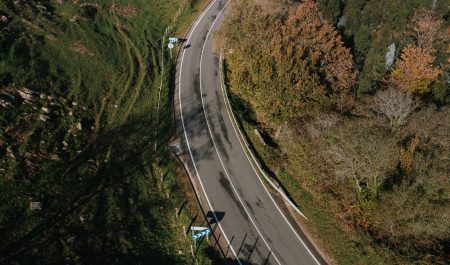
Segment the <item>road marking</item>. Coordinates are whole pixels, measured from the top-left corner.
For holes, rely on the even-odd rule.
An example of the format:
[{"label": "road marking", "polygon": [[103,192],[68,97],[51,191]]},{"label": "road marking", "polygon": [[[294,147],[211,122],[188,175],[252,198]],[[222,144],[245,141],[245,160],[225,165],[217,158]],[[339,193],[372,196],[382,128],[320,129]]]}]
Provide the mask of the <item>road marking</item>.
[{"label": "road marking", "polygon": [[[200,185],[210,208],[213,214],[215,219],[218,220],[211,203],[207,195],[206,191],[202,182],[197,168],[195,162],[190,146],[188,138],[184,121],[182,108],[181,101],[181,81],[183,62],[186,51],[186,49],[184,49],[180,64],[178,93],[179,95],[179,105],[180,113],[184,134],[191,159],[198,179],[199,179]],[[195,23],[187,38],[188,42],[196,28],[205,15],[209,10],[218,0],[214,0],[205,10],[199,17]],[[228,245],[236,259],[239,265],[243,265],[239,259],[236,254],[236,253],[226,235],[220,223],[217,223]]]},{"label": "road marking", "polygon": [[[241,204],[253,225],[278,264],[281,264],[264,238],[249,213],[237,191],[225,167],[213,137],[207,114],[205,109],[203,97],[201,98],[203,110],[207,124],[208,130],[220,162],[231,185]],[[183,60],[186,50],[184,50],[181,62],[179,80],[179,91],[180,111],[183,128],[189,151],[192,162],[203,191],[210,207],[213,211],[213,208],[206,194],[206,191],[203,185],[195,163],[189,143],[183,117],[181,103],[181,77]],[[258,179],[273,203],[285,221],[293,232],[317,264],[321,265],[291,225],[278,206],[259,177],[245,150],[243,150]],[[227,2],[215,19],[208,32],[203,46],[200,61],[200,90],[203,95],[202,86],[202,81],[201,77],[202,73],[201,69],[204,50],[211,31],[220,15],[229,3],[228,0]],[[238,262],[238,263],[242,265],[220,224],[218,224],[226,240]],[[193,28],[189,35],[188,40],[203,17],[210,8],[217,0],[215,0],[201,16]],[[236,129],[232,121],[233,127],[237,136]],[[234,121],[236,122],[234,115],[233,117]]]},{"label": "road marking", "polygon": [[[227,93],[225,92],[224,85],[222,62],[223,61],[222,52],[220,54],[219,62],[221,62],[219,66],[219,72],[221,83],[221,88],[223,97],[227,112],[234,130],[236,134],[240,144],[245,153],[248,160],[249,160],[252,167],[256,174],[259,176],[255,169],[254,164],[258,169],[258,170],[264,178],[288,203],[295,211],[307,220],[307,218],[295,205],[278,186],[273,183],[261,167],[257,160],[254,156],[252,151],[250,150],[249,145],[246,140],[241,131],[241,130],[237,129],[238,127],[236,119],[231,109],[232,109],[227,96]],[[251,157],[251,160],[246,151],[247,150]],[[250,162],[253,161],[254,163]]]},{"label": "road marking", "polygon": [[[257,172],[253,164],[250,160],[250,158],[244,148],[244,146],[241,141],[240,137],[238,135],[238,139],[243,150],[247,158],[257,177],[277,209],[279,211],[283,218],[299,240],[306,249],[308,252],[312,257],[316,263],[320,265],[320,263],[301,238],[292,226],[274,200],[262,181],[259,177]],[[237,123],[237,121],[234,115],[231,111],[231,115],[227,107],[227,113],[232,121],[233,128],[237,136],[238,132],[239,134],[245,142],[245,139],[241,132],[237,127],[236,129]],[[221,82],[221,86],[223,94],[224,103],[229,104],[227,96],[223,86],[223,81],[222,72],[220,72]],[[249,151],[249,152],[252,156],[253,159],[255,159],[249,148],[247,144],[246,147]],[[263,170],[262,169],[258,167],[259,170]],[[231,109],[231,105],[226,105],[230,106]],[[227,100],[226,102],[224,101]]]},{"label": "road marking", "polygon": [[[219,160],[226,175],[230,183],[232,188],[248,217],[270,252],[273,253],[271,248],[264,237],[261,233],[257,226],[238,193],[232,181],[224,164],[221,156],[219,152],[215,141],[212,132],[211,128],[205,108],[204,101],[203,97],[201,97],[202,106],[209,133]],[[220,16],[223,11],[228,4],[229,0],[225,5],[214,20],[206,36],[203,46],[200,58],[200,93],[203,94],[202,85],[202,63],[204,51],[211,32],[217,20]],[[280,261],[278,259],[275,254],[272,255],[278,264],[281,265]]]}]

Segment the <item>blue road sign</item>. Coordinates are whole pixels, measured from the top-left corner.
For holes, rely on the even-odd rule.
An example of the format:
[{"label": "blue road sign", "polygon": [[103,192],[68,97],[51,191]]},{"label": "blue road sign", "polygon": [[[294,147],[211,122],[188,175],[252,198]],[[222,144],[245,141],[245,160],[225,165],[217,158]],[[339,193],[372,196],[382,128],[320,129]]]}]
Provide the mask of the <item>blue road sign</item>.
[{"label": "blue road sign", "polygon": [[174,37],[169,37],[169,42],[172,43],[177,43],[178,42],[178,38]]},{"label": "blue road sign", "polygon": [[195,240],[209,234],[210,233],[210,229],[208,228],[198,233],[193,235],[192,238],[194,240]]}]

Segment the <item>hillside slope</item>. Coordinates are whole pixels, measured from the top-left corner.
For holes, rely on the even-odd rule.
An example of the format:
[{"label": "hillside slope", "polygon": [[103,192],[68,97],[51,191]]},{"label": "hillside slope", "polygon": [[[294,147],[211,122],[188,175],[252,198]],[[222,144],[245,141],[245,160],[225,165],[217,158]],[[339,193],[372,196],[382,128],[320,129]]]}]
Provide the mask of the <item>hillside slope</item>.
[{"label": "hillside slope", "polygon": [[[308,216],[306,226],[337,264],[448,264],[450,240],[450,181],[449,177],[450,121],[448,74],[449,66],[449,22],[448,11],[441,1],[436,1],[435,12],[430,2],[422,1],[387,1],[382,5],[377,1],[363,0],[337,1],[235,1],[218,37],[218,43],[225,53],[225,75],[233,106],[249,139],[259,156]],[[253,132],[256,128],[263,135],[264,141]],[[393,42],[396,49],[389,48]]]},{"label": "hillside slope", "polygon": [[[172,123],[168,84],[172,65],[168,53],[161,54],[161,42],[166,28],[171,27],[170,33],[189,18],[197,1],[116,1],[116,5],[108,1],[19,1],[0,1],[0,264],[149,264],[187,264],[193,260],[189,251],[189,238],[183,236],[181,222],[187,223],[191,221],[184,210],[177,220],[173,210],[184,207],[186,198],[180,190],[179,172],[167,149]],[[162,85],[161,103],[158,97]],[[161,69],[163,59],[167,67]]]}]

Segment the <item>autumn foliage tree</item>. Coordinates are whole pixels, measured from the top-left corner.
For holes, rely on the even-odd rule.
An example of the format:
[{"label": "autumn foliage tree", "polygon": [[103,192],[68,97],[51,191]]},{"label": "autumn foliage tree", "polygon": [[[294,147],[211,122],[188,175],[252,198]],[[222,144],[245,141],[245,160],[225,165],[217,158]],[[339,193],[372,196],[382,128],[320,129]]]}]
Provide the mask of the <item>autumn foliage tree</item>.
[{"label": "autumn foliage tree", "polygon": [[441,74],[442,70],[439,68],[434,66],[433,64],[435,57],[421,48],[411,44],[404,48],[400,59],[396,64],[394,69],[389,78],[390,82],[407,92],[417,93],[421,94],[429,92],[431,83]]},{"label": "autumn foliage tree", "polygon": [[443,35],[442,29],[441,29],[443,22],[442,20],[438,19],[433,11],[424,9],[419,9],[414,12],[411,18],[410,35],[418,47],[429,53],[433,52],[434,48],[434,43],[442,39]]},{"label": "autumn foliage tree", "polygon": [[344,110],[351,101],[351,90],[355,81],[355,74],[353,70],[353,61],[350,52],[344,45],[337,31],[328,23],[322,20],[317,4],[311,0],[297,4],[288,9],[282,8],[277,8],[275,2],[269,5],[258,2],[240,0],[233,2],[234,6],[224,23],[219,34],[223,48],[233,52],[226,55],[230,71],[229,76],[232,90],[251,105],[262,120],[274,122],[282,122],[297,117],[309,109],[333,105]]},{"label": "autumn foliage tree", "polygon": [[352,70],[354,66],[351,54],[348,48],[345,48],[341,38],[337,31],[328,23],[322,20],[318,5],[312,1],[305,1],[290,11],[284,26],[284,35],[294,37],[295,44],[305,48],[306,56],[319,70],[328,84],[333,93],[346,92],[354,85],[356,74]]}]

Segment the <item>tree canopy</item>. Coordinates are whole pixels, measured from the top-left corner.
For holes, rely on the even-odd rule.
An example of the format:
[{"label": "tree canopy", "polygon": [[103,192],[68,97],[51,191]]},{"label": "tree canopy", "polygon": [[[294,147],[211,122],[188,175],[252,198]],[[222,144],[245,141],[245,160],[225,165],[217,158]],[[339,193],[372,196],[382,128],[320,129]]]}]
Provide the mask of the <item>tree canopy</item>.
[{"label": "tree canopy", "polygon": [[351,100],[351,90],[354,84],[356,75],[353,71],[354,65],[350,51],[345,47],[343,42],[336,30],[327,22],[320,19],[321,15],[316,3],[312,1],[301,2],[287,12],[283,8],[267,10],[265,5],[252,4],[243,1],[235,1],[233,10],[221,30],[220,35],[225,49],[233,52],[226,55],[231,70],[229,76],[232,87],[239,87],[234,91],[246,100],[253,99],[251,104],[263,118],[272,121],[280,121],[292,119],[299,116],[307,110],[333,106],[344,109]]}]

